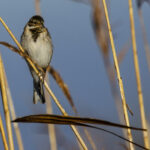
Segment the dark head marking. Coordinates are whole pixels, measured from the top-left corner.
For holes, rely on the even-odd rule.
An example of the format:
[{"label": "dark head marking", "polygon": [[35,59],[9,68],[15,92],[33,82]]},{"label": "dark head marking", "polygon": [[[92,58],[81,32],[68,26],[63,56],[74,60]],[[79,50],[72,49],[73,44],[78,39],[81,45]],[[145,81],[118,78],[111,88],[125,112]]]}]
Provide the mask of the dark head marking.
[{"label": "dark head marking", "polygon": [[41,32],[42,34],[43,30],[44,28],[45,30],[44,23],[44,19],[40,16],[36,15],[32,17],[31,18],[27,24],[29,27],[32,27],[30,28],[29,29],[32,35],[32,37],[35,43]]},{"label": "dark head marking", "polygon": [[36,15],[32,17],[31,18],[28,23],[29,26],[39,25],[43,25],[44,23],[44,19],[40,16],[38,15]]}]

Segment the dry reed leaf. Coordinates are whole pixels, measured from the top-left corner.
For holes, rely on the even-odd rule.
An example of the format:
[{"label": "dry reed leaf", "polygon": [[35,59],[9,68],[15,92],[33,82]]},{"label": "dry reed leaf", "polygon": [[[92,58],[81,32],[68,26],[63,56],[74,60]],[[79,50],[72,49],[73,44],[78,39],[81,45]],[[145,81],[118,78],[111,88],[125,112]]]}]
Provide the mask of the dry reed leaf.
[{"label": "dry reed leaf", "polygon": [[43,114],[45,115],[34,115],[22,117],[15,120],[12,122],[16,122],[31,123],[40,123],[53,124],[57,124],[70,125],[70,124],[79,126],[83,126],[92,128],[96,129],[101,130],[108,133],[118,137],[137,146],[143,149],[148,150],[150,150],[140,145],[125,138],[115,133],[105,129],[90,125],[85,123],[95,124],[106,125],[111,126],[111,125],[116,127],[127,128],[144,131],[146,130],[144,129],[133,127],[129,127],[124,125],[118,124],[103,120],[98,119],[86,118],[77,117],[67,116],[53,115],[49,115]]},{"label": "dry reed leaf", "polygon": [[48,123],[65,124],[71,124],[69,123],[76,124],[85,123],[92,124],[103,125],[107,126],[111,126],[121,128],[136,130],[146,131],[148,130],[140,128],[129,126],[128,126],[116,123],[104,120],[92,118],[82,117],[67,116],[55,115],[45,114],[42,114],[38,115],[32,115],[19,118],[16,119],[12,122],[24,122],[24,121],[28,122],[28,121],[32,122],[36,121],[36,122],[40,121],[40,123]]},{"label": "dry reed leaf", "polygon": [[63,92],[70,104],[75,113],[77,113],[77,111],[72,98],[69,90],[67,85],[63,80],[59,73],[51,66],[49,66],[48,69],[49,72],[55,80],[56,82],[62,90]]}]

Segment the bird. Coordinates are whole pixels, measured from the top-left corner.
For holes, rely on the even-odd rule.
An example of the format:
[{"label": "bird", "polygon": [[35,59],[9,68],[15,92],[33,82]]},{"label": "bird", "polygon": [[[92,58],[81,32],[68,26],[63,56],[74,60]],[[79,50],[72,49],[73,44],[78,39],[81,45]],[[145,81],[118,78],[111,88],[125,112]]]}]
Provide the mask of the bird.
[{"label": "bird", "polygon": [[[48,67],[50,63],[52,57],[53,51],[53,47],[51,38],[50,34],[48,30],[44,25],[44,18],[38,15],[34,15],[36,16],[31,17],[25,26],[23,32],[21,36],[21,45],[23,48],[25,52],[29,57],[37,66],[41,67],[45,74]],[[44,92],[43,83],[40,79],[39,77],[33,69],[29,64],[28,62],[27,62],[30,71],[33,78],[33,103],[36,104],[39,100],[41,103],[45,103],[45,99]],[[39,68],[38,70],[42,75],[42,72]]]}]

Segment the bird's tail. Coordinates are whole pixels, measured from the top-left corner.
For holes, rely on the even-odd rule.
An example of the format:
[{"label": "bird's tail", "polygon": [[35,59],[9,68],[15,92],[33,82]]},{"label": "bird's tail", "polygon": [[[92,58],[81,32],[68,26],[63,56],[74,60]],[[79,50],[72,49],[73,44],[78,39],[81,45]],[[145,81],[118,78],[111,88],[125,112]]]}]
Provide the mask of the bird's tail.
[{"label": "bird's tail", "polygon": [[42,103],[45,103],[45,98],[44,94],[43,83],[39,81],[38,82],[34,81],[34,87],[33,100],[34,105],[35,104],[39,101]]}]

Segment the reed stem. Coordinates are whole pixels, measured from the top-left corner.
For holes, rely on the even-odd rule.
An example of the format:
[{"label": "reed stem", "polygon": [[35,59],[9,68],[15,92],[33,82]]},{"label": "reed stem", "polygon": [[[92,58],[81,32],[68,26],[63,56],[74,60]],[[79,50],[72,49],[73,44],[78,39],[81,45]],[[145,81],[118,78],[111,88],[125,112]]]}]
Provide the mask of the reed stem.
[{"label": "reed stem", "polygon": [[[147,127],[145,113],[144,107],[143,96],[141,84],[141,80],[140,73],[139,64],[137,52],[136,41],[135,31],[134,20],[133,13],[132,0],[128,0],[129,6],[129,12],[130,22],[131,32],[132,42],[133,52],[134,64],[136,77],[137,87],[138,96],[139,100],[140,112],[141,116],[142,128],[147,129]],[[148,138],[148,132],[143,132],[144,142],[144,144],[146,148],[150,148],[150,146]]]},{"label": "reed stem", "polygon": [[[127,126],[130,126],[129,118],[128,115],[126,101],[125,96],[123,83],[120,73],[119,65],[118,62],[115,48],[114,41],[113,37],[110,23],[108,13],[106,2],[107,1],[103,0],[103,4],[105,13],[106,20],[107,22],[108,28],[110,39],[112,50],[114,60],[115,70],[116,68],[117,77],[119,85],[122,102],[124,115],[125,122]],[[128,129],[127,132],[128,137],[130,141],[133,141],[132,134],[130,129]],[[130,149],[133,150],[134,150],[134,147],[132,143],[128,144],[130,145]]]}]

